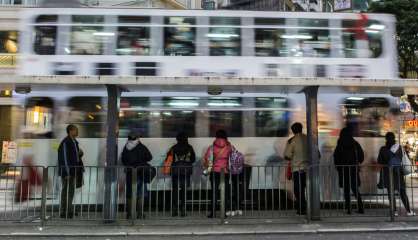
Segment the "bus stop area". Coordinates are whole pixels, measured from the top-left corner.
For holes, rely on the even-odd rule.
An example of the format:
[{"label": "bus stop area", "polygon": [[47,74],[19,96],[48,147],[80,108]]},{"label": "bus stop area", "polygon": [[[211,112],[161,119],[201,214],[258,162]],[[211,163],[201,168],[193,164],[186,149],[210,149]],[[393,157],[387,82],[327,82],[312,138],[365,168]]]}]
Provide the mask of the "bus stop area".
[{"label": "bus stop area", "polygon": [[[414,79],[361,79],[299,78],[268,78],[170,77],[60,76],[7,76],[0,76],[0,84],[1,88],[36,90],[45,88],[49,91],[66,92],[77,91],[81,88],[99,90],[107,93],[104,144],[105,148],[101,150],[104,162],[98,166],[87,165],[84,175],[84,185],[75,198],[75,216],[60,218],[59,183],[59,177],[55,165],[37,163],[26,167],[22,161],[6,167],[20,173],[18,177],[12,177],[1,181],[2,185],[10,189],[2,192],[0,200],[0,220],[6,222],[58,227],[67,224],[83,225],[107,223],[123,225],[127,228],[113,233],[119,236],[126,236],[130,234],[170,235],[174,232],[179,235],[196,234],[216,235],[219,228],[206,230],[198,226],[204,226],[208,223],[227,225],[224,230],[229,234],[275,232],[314,233],[338,230],[342,231],[384,231],[415,230],[417,217],[407,215],[400,200],[396,201],[397,193],[388,194],[384,190],[376,190],[376,183],[370,184],[370,190],[364,193],[365,214],[357,213],[349,215],[344,212],[343,195],[335,178],[335,167],[328,162],[322,162],[317,152],[320,151],[318,127],[318,94],[382,94],[400,97],[406,94],[415,95],[418,91],[418,81]],[[172,216],[173,193],[166,183],[167,176],[158,177],[162,171],[162,166],[155,166],[158,180],[150,182],[151,193],[147,201],[141,201],[141,208],[146,217],[142,218],[126,219],[125,214],[130,208],[136,216],[139,207],[124,200],[122,189],[126,189],[126,183],[118,181],[124,176],[126,169],[117,163],[121,146],[118,140],[120,111],[123,106],[120,99],[123,94],[134,92],[140,93],[152,92],[159,96],[171,95],[180,93],[184,96],[199,94],[217,96],[226,93],[233,93],[237,95],[278,94],[300,94],[305,101],[305,127],[308,140],[308,150],[310,162],[307,172],[307,215],[296,215],[295,204],[287,189],[292,189],[293,182],[282,177],[286,171],[286,164],[252,165],[252,181],[256,180],[258,187],[253,182],[238,200],[242,213],[232,216],[226,215],[233,200],[224,192],[230,182],[222,176],[220,185],[221,193],[218,217],[211,219],[205,218],[208,211],[208,179],[200,178],[189,187],[190,193],[186,193],[186,216]],[[406,177],[407,192],[412,209],[418,210],[418,184],[412,170],[410,176]],[[289,223],[280,228],[266,226],[249,230],[245,224],[264,224],[267,223]],[[183,232],[174,231],[172,224],[194,225]],[[372,174],[376,166],[370,162],[361,167]],[[144,228],[144,232],[128,228],[128,226],[139,224]],[[17,195],[16,190],[17,183],[24,187]],[[375,223],[388,221],[402,222],[402,225],[391,223]],[[201,167],[194,167],[193,172],[201,172]],[[153,227],[160,225],[165,227],[163,231]],[[362,220],[374,226],[361,225]],[[242,226],[231,227],[227,224],[241,224]],[[284,179],[274,184],[276,177]],[[335,224],[335,222],[350,222],[350,224]],[[83,226],[85,232],[90,232],[87,226]],[[390,182],[396,181],[392,175]],[[368,152],[367,144],[363,151]],[[137,190],[133,186],[134,196]],[[131,183],[136,186],[136,179]],[[411,164],[410,169],[416,168]],[[103,232],[114,231],[108,229]]]}]

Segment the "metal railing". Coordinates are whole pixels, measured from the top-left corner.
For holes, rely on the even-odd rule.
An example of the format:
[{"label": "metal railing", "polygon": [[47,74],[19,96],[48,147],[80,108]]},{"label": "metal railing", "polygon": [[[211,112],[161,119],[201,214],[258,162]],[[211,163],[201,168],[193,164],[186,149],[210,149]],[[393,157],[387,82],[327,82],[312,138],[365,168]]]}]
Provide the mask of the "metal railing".
[{"label": "metal railing", "polygon": [[[132,224],[139,222],[148,222],[165,220],[202,221],[211,221],[217,223],[246,219],[268,220],[281,218],[304,221],[309,219],[311,211],[308,198],[311,194],[309,187],[311,168],[287,174],[287,166],[275,165],[271,166],[245,166],[240,174],[232,175],[226,171],[216,172],[204,175],[201,167],[172,169],[170,174],[163,174],[163,167],[127,168],[119,166],[111,167],[84,167],[84,171],[73,169],[73,177],[64,178],[57,167],[27,166],[0,166],[0,221],[27,222],[40,222],[41,224],[58,223],[65,221],[79,222],[88,221],[113,222]],[[320,211],[322,219],[330,219],[338,217],[383,217],[393,221],[399,218],[413,217],[417,199],[416,190],[418,186],[413,174],[403,175],[403,167],[356,166],[340,166],[320,165],[320,172]],[[407,167],[413,171],[412,166]]]}]

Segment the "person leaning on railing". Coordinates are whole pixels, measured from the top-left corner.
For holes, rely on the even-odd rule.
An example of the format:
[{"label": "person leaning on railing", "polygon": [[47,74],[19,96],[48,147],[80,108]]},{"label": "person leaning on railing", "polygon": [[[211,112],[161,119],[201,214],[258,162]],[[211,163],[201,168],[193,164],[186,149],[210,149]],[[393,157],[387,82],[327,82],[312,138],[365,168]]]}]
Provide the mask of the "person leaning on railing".
[{"label": "person leaning on railing", "polygon": [[[396,143],[396,138],[394,132],[388,132],[385,136],[386,141],[385,145],[380,148],[377,162],[382,165],[383,165],[383,169],[381,171],[383,183],[383,186],[387,189],[389,200],[391,200],[391,196],[390,171],[392,171],[393,177],[393,190],[398,191],[401,199],[406,210],[408,216],[413,216],[416,214],[411,209],[409,203],[408,197],[406,191],[406,185],[404,177],[404,171],[402,165],[403,151],[399,144]],[[396,203],[394,203],[395,211],[395,215],[398,215],[396,208]]]},{"label": "person leaning on railing", "polygon": [[357,199],[358,205],[358,213],[364,214],[364,209],[362,200],[361,195],[359,191],[360,181],[360,165],[364,160],[364,153],[362,148],[360,144],[353,138],[352,129],[348,127],[346,127],[341,130],[337,145],[334,152],[334,163],[336,167],[338,173],[339,181],[339,186],[344,189],[345,207],[348,214],[351,214],[351,199],[350,188],[354,195]]},{"label": "person leaning on railing", "polygon": [[298,215],[306,215],[306,198],[305,194],[306,186],[306,170],[309,163],[308,155],[307,136],[302,133],[303,128],[302,124],[297,122],[292,125],[291,129],[294,135],[293,137],[288,140],[285,149],[284,154],[284,158],[291,162],[292,176],[294,187],[294,194],[296,201],[296,209]]},{"label": "person leaning on railing", "polygon": [[64,138],[60,144],[58,150],[58,175],[61,176],[62,180],[61,201],[60,206],[60,218],[72,218],[74,214],[72,204],[74,195],[75,187],[82,187],[82,177],[84,170],[84,166],[82,161],[83,151],[79,148],[79,144],[76,138],[78,135],[78,128],[74,125],[68,125],[66,129],[67,133],[67,137]]},{"label": "person leaning on railing", "polygon": [[176,137],[177,143],[171,147],[167,154],[166,161],[171,157],[171,161],[169,171],[167,174],[170,174],[172,179],[172,216],[174,217],[178,216],[180,211],[180,216],[182,217],[186,216],[186,208],[185,208],[187,192],[187,188],[190,184],[190,178],[193,172],[193,164],[196,158],[194,149],[188,142],[188,136],[183,132],[179,132]]},{"label": "person leaning on railing", "polygon": [[132,130],[128,136],[128,140],[126,144],[123,149],[121,156],[121,160],[123,164],[126,168],[126,194],[127,216],[128,219],[131,219],[132,192],[133,192],[132,186],[133,170],[137,170],[137,184],[136,188],[137,192],[136,206],[137,212],[137,218],[145,218],[144,212],[144,208],[145,198],[148,198],[149,192],[148,194],[147,185],[152,179],[154,177],[149,175],[156,175],[150,172],[154,169],[150,167],[149,163],[152,159],[152,155],[146,146],[140,142],[140,131]]}]

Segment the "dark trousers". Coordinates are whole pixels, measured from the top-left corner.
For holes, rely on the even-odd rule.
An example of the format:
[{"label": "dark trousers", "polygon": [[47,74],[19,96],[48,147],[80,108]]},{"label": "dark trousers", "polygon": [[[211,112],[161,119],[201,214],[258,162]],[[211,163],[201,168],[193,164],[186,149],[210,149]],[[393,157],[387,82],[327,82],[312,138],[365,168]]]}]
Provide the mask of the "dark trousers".
[{"label": "dark trousers", "polygon": [[[218,200],[220,200],[220,191],[219,187],[221,182],[221,173],[213,172],[210,174],[211,190],[209,195],[210,197],[210,203],[209,210],[212,215],[215,216],[215,213],[218,208],[217,205]],[[229,174],[225,174],[225,206],[228,211],[230,204],[229,202],[230,198],[230,188],[231,186],[229,182]]]},{"label": "dark trousers", "polygon": [[127,217],[131,219],[131,207],[133,203],[136,208],[137,214],[139,218],[145,217],[144,216],[144,212],[146,200],[148,197],[149,193],[147,188],[147,184],[144,182],[142,177],[140,176],[137,177],[137,183],[136,188],[137,192],[136,197],[136,202],[132,202],[133,194],[133,186],[132,171],[127,171],[126,174],[126,207]]},{"label": "dark trousers", "polygon": [[[393,167],[392,172],[393,170],[393,179],[394,177],[393,184],[394,190],[399,192],[400,197],[403,204],[406,210],[406,211],[410,212],[411,211],[409,203],[409,200],[406,191],[406,185],[404,177],[402,172],[402,168],[400,167]],[[389,200],[391,201],[391,191],[390,187],[388,188],[387,188]],[[396,209],[396,203],[395,201],[394,205],[395,211]]]},{"label": "dark trousers", "polygon": [[294,193],[296,201],[296,209],[299,215],[300,214],[305,214],[306,212],[306,197],[305,193],[306,187],[306,175],[305,171],[296,171],[292,173],[292,174],[294,186]]},{"label": "dark trousers", "polygon": [[187,188],[189,180],[189,177],[185,176],[172,176],[172,209],[173,213],[177,213],[180,211],[181,213],[185,213],[186,209],[185,210],[185,206],[187,198],[186,193],[187,195]]},{"label": "dark trousers", "polygon": [[343,177],[343,186],[345,202],[345,208],[349,211],[347,212],[351,212],[351,191],[353,194],[357,199],[358,205],[358,209],[359,211],[363,211],[363,204],[361,195],[358,188],[359,184],[360,178],[359,179],[358,167],[344,167],[342,171]]},{"label": "dark trousers", "polygon": [[227,208],[233,211],[240,209],[241,201],[245,201],[245,200],[250,198],[249,194],[249,186],[251,178],[252,171],[252,167],[247,165],[245,165],[241,173],[237,175],[231,175],[231,191],[230,198],[231,196],[230,206]]},{"label": "dark trousers", "polygon": [[62,188],[61,195],[60,210],[60,214],[62,217],[69,218],[73,217],[73,201],[75,189],[75,177],[73,176],[65,176],[67,177],[62,177]]}]

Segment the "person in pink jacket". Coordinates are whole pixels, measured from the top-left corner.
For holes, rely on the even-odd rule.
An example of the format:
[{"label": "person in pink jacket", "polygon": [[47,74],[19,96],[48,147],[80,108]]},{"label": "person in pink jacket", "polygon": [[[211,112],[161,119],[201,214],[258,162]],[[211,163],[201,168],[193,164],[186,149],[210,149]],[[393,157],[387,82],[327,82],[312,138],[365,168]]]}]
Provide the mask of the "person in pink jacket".
[{"label": "person in pink jacket", "polygon": [[210,203],[210,212],[207,218],[214,218],[216,214],[216,203],[220,198],[220,193],[219,188],[221,176],[221,172],[224,171],[225,175],[225,179],[226,207],[230,205],[228,200],[230,199],[229,194],[230,190],[230,186],[228,182],[229,176],[228,171],[229,161],[229,157],[231,153],[232,149],[230,142],[227,139],[227,133],[223,130],[218,130],[215,135],[216,139],[211,146],[209,146],[205,154],[204,159],[203,165],[206,169],[205,172],[210,175],[211,188],[210,195],[211,202]]}]

